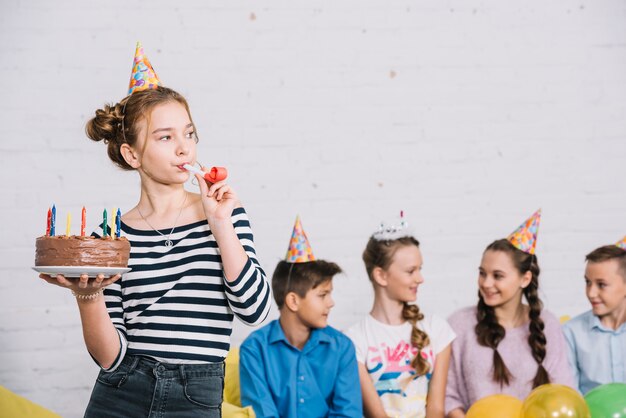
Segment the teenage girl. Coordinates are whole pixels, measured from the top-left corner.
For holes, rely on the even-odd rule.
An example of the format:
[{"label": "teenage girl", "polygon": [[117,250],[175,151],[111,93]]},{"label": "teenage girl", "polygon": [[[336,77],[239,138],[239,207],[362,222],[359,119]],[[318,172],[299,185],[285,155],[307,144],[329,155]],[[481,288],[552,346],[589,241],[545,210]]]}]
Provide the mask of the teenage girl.
[{"label": "teenage girl", "polygon": [[400,230],[390,234],[377,232],[368,241],[363,258],[370,281],[374,289],[374,303],[369,315],[349,329],[346,334],[352,339],[356,349],[365,417],[414,417],[443,418],[446,381],[451,350],[450,345],[455,336],[452,330],[445,320],[436,316],[424,315],[415,303],[419,286],[425,281],[421,272],[423,262],[418,240]]},{"label": "teenage girl", "polygon": [[[478,283],[478,305],[458,310],[448,319],[457,336],[452,346],[452,358],[450,366],[446,399],[446,411],[449,418],[463,417],[471,405],[482,397],[502,393],[524,400],[533,388],[546,383],[557,383],[572,386],[573,380],[567,361],[567,348],[558,319],[544,308],[538,294],[540,269],[534,252],[526,252],[513,245],[509,239],[500,239],[489,245],[484,252],[479,268]],[[526,299],[527,304],[522,304],[522,298]]]},{"label": "teenage girl", "polygon": [[[101,368],[86,411],[85,417],[219,417],[221,413],[225,357],[229,349],[234,315],[249,326],[261,323],[268,314],[270,289],[256,256],[249,220],[234,190],[223,181],[211,185],[196,174],[201,193],[186,192],[184,185],[190,175],[182,165],[196,163],[196,130],[185,98],[173,90],[156,84],[142,90],[137,89],[118,103],[98,110],[86,127],[88,138],[105,142],[110,159],[122,169],[136,171],[140,179],[140,197],[136,206],[122,216],[121,232],[131,243],[129,266],[132,270],[122,276],[72,279],[40,275],[49,283],[71,289],[77,300],[87,350]],[[103,234],[101,227],[94,235]]]}]

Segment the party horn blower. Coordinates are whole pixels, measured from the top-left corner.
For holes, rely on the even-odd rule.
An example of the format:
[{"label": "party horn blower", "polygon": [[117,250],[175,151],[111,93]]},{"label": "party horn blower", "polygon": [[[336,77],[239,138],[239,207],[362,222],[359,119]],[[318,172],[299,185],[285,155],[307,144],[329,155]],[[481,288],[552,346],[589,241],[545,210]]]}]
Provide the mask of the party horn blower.
[{"label": "party horn blower", "polygon": [[227,179],[227,169],[224,167],[213,167],[207,172],[205,172],[196,167],[189,164],[185,164],[181,167],[188,171],[199,175],[209,182],[214,183]]}]

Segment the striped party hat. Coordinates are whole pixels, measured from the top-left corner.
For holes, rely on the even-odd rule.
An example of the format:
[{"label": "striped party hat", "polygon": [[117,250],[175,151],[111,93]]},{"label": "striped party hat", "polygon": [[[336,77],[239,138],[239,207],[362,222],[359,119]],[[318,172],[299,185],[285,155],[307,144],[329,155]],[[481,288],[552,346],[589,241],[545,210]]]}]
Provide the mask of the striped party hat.
[{"label": "striped party hat", "polygon": [[620,241],[618,241],[615,245],[620,248],[624,250],[626,250],[626,236],[624,236],[624,238]]},{"label": "striped party hat", "polygon": [[305,232],[303,230],[299,216],[297,216],[288,248],[285,259],[289,263],[302,263],[316,260]]},{"label": "striped party hat", "polygon": [[534,254],[537,240],[537,235],[541,217],[541,209],[539,209],[512,233],[507,238],[515,247],[529,254]]},{"label": "striped party hat", "polygon": [[143,45],[139,42],[137,42],[132,71],[129,86],[128,94],[130,95],[135,91],[139,91],[147,89],[153,89],[162,84],[148,59],[144,54]]}]

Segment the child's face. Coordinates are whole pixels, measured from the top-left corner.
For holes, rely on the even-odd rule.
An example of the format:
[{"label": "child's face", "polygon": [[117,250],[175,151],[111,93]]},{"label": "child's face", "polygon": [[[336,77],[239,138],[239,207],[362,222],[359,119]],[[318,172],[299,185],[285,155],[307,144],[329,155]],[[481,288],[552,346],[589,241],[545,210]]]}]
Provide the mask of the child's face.
[{"label": "child's face", "polygon": [[532,277],[530,272],[521,275],[514,265],[511,256],[507,252],[487,250],[483,255],[479,269],[478,285],[480,294],[483,298],[486,305],[492,307],[499,307],[511,303],[521,303],[521,298],[523,290],[530,282]]},{"label": "child's face", "polygon": [[398,248],[395,252],[391,263],[387,269],[383,273],[383,278],[386,282],[386,292],[390,299],[405,302],[412,302],[416,300],[418,287],[425,281],[421,273],[423,261],[420,249],[414,245],[405,245]]},{"label": "child's face", "polygon": [[140,154],[138,170],[159,183],[169,184],[174,183],[184,183],[188,178],[190,174],[180,167],[185,163],[194,164],[196,155],[195,129],[184,106],[177,102],[169,102],[158,105],[153,109],[149,121],[145,120],[140,122],[140,131],[135,151]]},{"label": "child's face", "polygon": [[327,326],[328,316],[334,304],[331,294],[333,289],[332,280],[329,279],[307,292],[304,298],[299,298],[297,315],[301,322],[310,328],[323,328]]},{"label": "child's face", "polygon": [[601,317],[609,315],[620,309],[623,310],[626,303],[626,284],[623,277],[620,274],[618,260],[609,260],[595,263],[588,261],[585,271],[586,293],[588,299],[591,304],[594,315]]}]

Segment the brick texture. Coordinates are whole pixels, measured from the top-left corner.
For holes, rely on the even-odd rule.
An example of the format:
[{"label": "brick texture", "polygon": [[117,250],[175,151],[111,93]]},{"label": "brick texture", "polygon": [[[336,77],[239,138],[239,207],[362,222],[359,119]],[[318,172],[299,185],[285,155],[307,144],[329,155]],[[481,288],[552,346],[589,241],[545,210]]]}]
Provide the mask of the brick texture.
[{"label": "brick texture", "polygon": [[[74,0],[44,1],[4,0],[0,6],[0,127],[1,223],[0,230],[0,384],[67,417],[82,417],[97,371],[84,347],[77,308],[69,292],[44,284],[32,270],[35,238],[43,233],[48,205],[57,204],[59,229],[63,231],[68,210],[76,223],[83,205],[88,209],[90,228],[97,224],[96,213],[115,206],[127,210],[135,205],[139,191],[137,174],[116,169],[107,159],[104,145],[86,140],[83,126],[96,108],[125,96],[135,41],[140,40],[163,82],[187,96],[200,134],[200,160],[206,165],[226,165],[252,219],[260,258],[269,275],[285,252],[295,215],[299,213],[317,256],[338,262],[346,272],[335,280],[335,306],[330,323],[342,330],[370,311],[372,292],[359,257],[367,239],[380,222],[404,210],[423,247],[425,281],[417,298],[422,310],[444,316],[476,301],[477,267],[485,245],[507,235],[539,206],[544,212],[537,251],[542,270],[540,291],[547,308],[558,315],[575,315],[587,309],[583,283],[584,255],[599,245],[614,242],[626,234],[626,24],[626,4],[622,1],[530,1],[514,4],[498,1],[246,1],[117,1],[102,3]],[[239,344],[251,330],[236,323],[232,343]]]}]

